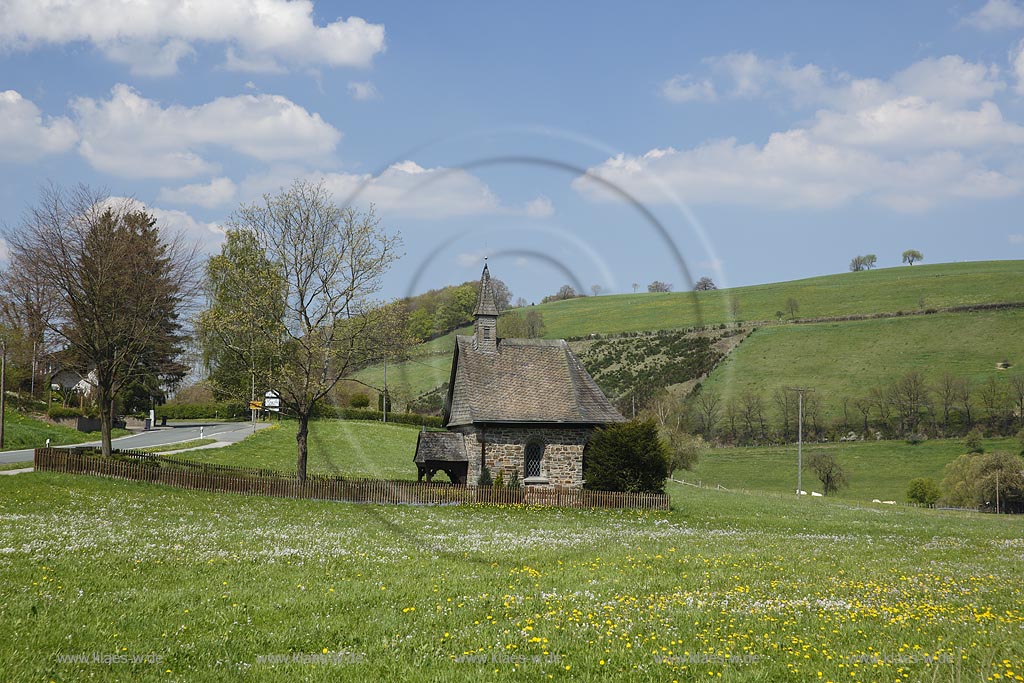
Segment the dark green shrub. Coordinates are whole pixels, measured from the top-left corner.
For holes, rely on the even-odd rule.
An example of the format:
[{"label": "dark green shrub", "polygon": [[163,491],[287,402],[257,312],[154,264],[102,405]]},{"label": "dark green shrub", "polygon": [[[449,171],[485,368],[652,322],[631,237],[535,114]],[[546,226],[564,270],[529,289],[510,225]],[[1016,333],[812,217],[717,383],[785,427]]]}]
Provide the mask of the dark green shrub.
[{"label": "dark green shrub", "polygon": [[[329,405],[317,404],[313,417],[331,419],[372,420],[378,421],[382,420],[382,412],[370,409],[360,409]],[[424,415],[413,413],[394,413],[388,412],[387,421],[391,423],[424,426],[431,428],[439,428],[443,426],[441,417],[433,415]]]},{"label": "dark green shrub", "polygon": [[74,418],[83,416],[83,412],[77,408],[58,406],[52,406],[47,410],[47,414],[51,419]]},{"label": "dark green shrub", "polygon": [[984,449],[982,445],[982,433],[980,429],[976,427],[966,436],[964,444],[967,453],[984,453]]},{"label": "dark green shrub", "polygon": [[584,456],[584,470],[585,488],[594,490],[663,493],[666,479],[669,475],[670,462],[667,448],[658,435],[658,429],[653,420],[614,424],[598,429],[588,443]]},{"label": "dark green shrub", "polygon": [[933,479],[920,477],[910,480],[906,494],[908,501],[915,503],[927,505],[934,505],[940,496],[940,491],[937,485]]},{"label": "dark green shrub", "polygon": [[356,394],[351,397],[349,404],[351,408],[367,408],[370,404],[370,398],[365,394]]},{"label": "dark green shrub", "polygon": [[496,489],[503,489],[505,486],[505,484],[502,470],[499,469],[498,473],[494,478],[492,486]]},{"label": "dark green shrub", "polygon": [[482,470],[478,478],[478,486],[483,487],[491,487],[494,483],[491,476],[489,469],[485,465]]},{"label": "dark green shrub", "polygon": [[189,420],[202,419],[229,419],[249,416],[248,404],[238,401],[232,402],[221,402],[182,404],[171,403],[160,406],[155,409],[156,417],[161,418]]}]

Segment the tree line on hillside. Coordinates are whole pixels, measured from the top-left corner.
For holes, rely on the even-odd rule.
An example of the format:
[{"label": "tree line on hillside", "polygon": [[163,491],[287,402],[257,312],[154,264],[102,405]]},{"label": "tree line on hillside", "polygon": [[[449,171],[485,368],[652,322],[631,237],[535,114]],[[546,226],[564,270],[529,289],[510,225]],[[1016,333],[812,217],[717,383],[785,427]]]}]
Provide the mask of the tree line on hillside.
[{"label": "tree line on hillside", "polygon": [[[999,378],[992,376],[980,381],[946,372],[931,381],[918,371],[909,371],[891,383],[874,387],[857,396],[828,396],[819,391],[805,392],[803,402],[803,433],[806,441],[843,440],[854,438],[900,438],[915,439],[964,436],[976,428],[991,436],[1012,435],[1024,427],[1024,373],[1018,371]],[[666,396],[655,397],[650,410],[673,415],[673,419],[709,441],[733,445],[755,445],[796,441],[798,421],[798,397],[795,391],[780,388],[769,394],[748,390],[725,399],[717,390],[698,387],[695,393],[682,404]]]},{"label": "tree line on hillside", "polygon": [[[405,308],[408,318],[408,332],[411,337],[422,342],[443,335],[472,323],[474,310],[479,296],[480,281],[469,281],[461,284],[430,290],[420,295],[409,297],[401,301]],[[512,293],[504,282],[492,277],[491,282],[496,305],[500,313],[511,307]]]}]

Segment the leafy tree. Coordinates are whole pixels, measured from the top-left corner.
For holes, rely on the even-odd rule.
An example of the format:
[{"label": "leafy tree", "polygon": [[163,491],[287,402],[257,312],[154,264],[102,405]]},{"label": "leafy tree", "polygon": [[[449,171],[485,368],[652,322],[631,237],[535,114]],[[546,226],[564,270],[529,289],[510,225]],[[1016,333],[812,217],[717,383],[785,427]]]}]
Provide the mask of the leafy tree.
[{"label": "leafy tree", "polygon": [[586,448],[584,455],[584,470],[585,488],[595,490],[662,493],[671,465],[667,448],[659,436],[657,426],[653,420],[612,424],[596,430]]},{"label": "leafy tree", "polygon": [[930,478],[919,477],[911,480],[908,485],[907,492],[907,499],[911,502],[930,506],[936,503],[940,495],[940,491],[934,480]]},{"label": "leafy tree", "polygon": [[999,510],[1004,509],[1009,506],[1019,507],[1024,501],[1024,459],[1011,453],[998,451],[987,454],[964,454],[946,466],[942,487],[943,495],[947,503],[957,506],[995,508],[998,488]]},{"label": "leafy tree", "polygon": [[689,434],[678,425],[668,424],[661,427],[660,431],[668,450],[670,462],[670,473],[680,469],[691,471],[696,467],[700,459],[708,449],[708,445],[700,435]]},{"label": "leafy tree", "polygon": [[[315,406],[354,368],[381,358],[405,342],[404,306],[379,306],[371,299],[392,262],[398,257],[399,238],[386,233],[372,207],[365,214],[351,207],[338,207],[323,182],[315,183],[299,180],[276,195],[265,195],[262,201],[241,207],[232,217],[229,228],[250,233],[276,271],[275,280],[281,289],[272,298],[284,303],[280,322],[260,330],[262,338],[253,348],[271,347],[273,359],[273,382],[281,397],[282,410],[297,418],[297,480],[306,481],[309,422]],[[255,365],[242,348],[240,352],[249,368]]]},{"label": "leafy tree", "polygon": [[650,283],[647,288],[649,293],[664,293],[671,292],[672,286],[671,284],[656,280]]},{"label": "leafy tree", "polygon": [[902,261],[912,266],[917,261],[922,261],[924,258],[922,253],[917,250],[910,249],[902,252]]},{"label": "leafy tree", "polygon": [[964,444],[967,453],[972,454],[980,454],[984,453],[984,448],[982,444],[982,431],[978,428],[973,428],[967,435],[965,439]]},{"label": "leafy tree", "polygon": [[809,465],[823,485],[825,495],[838,492],[842,488],[848,485],[847,475],[832,453],[819,451],[811,454],[809,461]]},{"label": "leafy tree", "polygon": [[171,382],[182,370],[176,359],[184,344],[179,317],[185,300],[193,294],[195,250],[178,237],[168,237],[157,227],[157,221],[130,200],[115,201],[82,185],[70,191],[52,185],[43,191],[39,202],[30,212],[19,229],[5,236],[16,261],[34,278],[50,287],[55,307],[45,326],[66,347],[63,356],[67,365],[84,375],[95,371],[95,394],[99,408],[104,456],[111,453],[111,431],[117,392],[147,377]]},{"label": "leafy tree", "polygon": [[717,287],[711,278],[707,276],[703,276],[695,283],[694,290],[697,291],[705,291],[716,290]]},{"label": "leafy tree", "polygon": [[542,336],[545,329],[541,312],[531,309],[525,311],[508,311],[498,319],[498,338],[538,338]]},{"label": "leafy tree", "polygon": [[256,398],[255,392],[271,389],[273,367],[280,341],[272,332],[283,335],[285,300],[283,274],[267,256],[253,231],[236,227],[227,230],[220,254],[211,257],[207,263],[204,284],[208,305],[197,317],[196,326],[209,379],[218,399],[251,400]]},{"label": "leafy tree", "polygon": [[579,297],[580,296],[571,285],[565,284],[553,295],[546,296],[542,299],[542,303],[546,303],[556,301],[560,301]]}]

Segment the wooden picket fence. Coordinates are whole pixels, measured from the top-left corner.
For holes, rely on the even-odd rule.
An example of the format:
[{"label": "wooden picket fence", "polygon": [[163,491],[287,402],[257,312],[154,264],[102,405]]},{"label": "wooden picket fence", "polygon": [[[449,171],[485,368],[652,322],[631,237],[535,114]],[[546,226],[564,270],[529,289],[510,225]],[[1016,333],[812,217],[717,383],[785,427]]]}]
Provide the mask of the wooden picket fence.
[{"label": "wooden picket fence", "polygon": [[271,470],[209,464],[134,451],[118,451],[108,459],[88,449],[35,449],[34,464],[35,470],[92,475],[162,484],[188,489],[290,498],[389,504],[449,505],[455,504],[526,505],[578,508],[669,510],[670,500],[667,494],[606,492],[575,489],[546,489],[527,487],[513,489],[475,488],[444,483],[310,476],[302,484],[292,475]]}]

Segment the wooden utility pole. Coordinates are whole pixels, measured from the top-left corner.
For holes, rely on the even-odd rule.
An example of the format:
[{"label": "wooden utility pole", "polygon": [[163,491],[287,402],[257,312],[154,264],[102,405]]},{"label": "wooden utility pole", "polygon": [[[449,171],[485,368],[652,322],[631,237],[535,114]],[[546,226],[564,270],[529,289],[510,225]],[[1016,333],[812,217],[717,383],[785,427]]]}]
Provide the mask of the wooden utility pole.
[{"label": "wooden utility pole", "polygon": [[799,501],[802,492],[802,435],[803,413],[803,396],[805,392],[813,392],[813,389],[801,387],[788,387],[787,390],[798,392],[798,466],[797,489],[796,495]]},{"label": "wooden utility pole", "polygon": [[0,449],[3,449],[4,445],[5,407],[6,385],[6,352],[7,348],[6,341],[0,342]]}]

